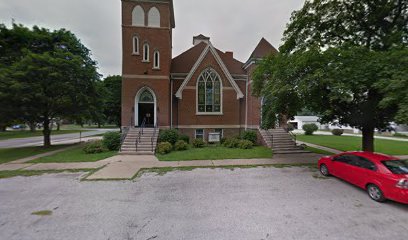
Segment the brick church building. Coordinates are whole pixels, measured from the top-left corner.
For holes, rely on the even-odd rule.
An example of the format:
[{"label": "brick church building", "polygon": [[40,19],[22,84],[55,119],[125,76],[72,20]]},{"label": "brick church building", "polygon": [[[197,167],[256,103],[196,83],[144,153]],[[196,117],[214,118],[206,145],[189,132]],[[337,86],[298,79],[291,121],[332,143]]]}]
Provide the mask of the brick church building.
[{"label": "brick church building", "polygon": [[203,138],[207,140],[208,134],[218,132],[225,137],[238,135],[243,129],[258,129],[261,121],[261,99],[251,96],[251,74],[255,67],[258,60],[267,55],[278,52],[265,38],[261,40],[245,63],[235,59],[233,53],[220,50],[213,46],[209,38],[203,35],[193,37],[192,47],[174,58],[172,54],[172,31],[175,27],[175,20],[172,0],[122,0],[123,67],[122,122],[122,127],[127,128],[140,126],[144,123],[146,127],[174,128],[187,135],[191,138]]}]

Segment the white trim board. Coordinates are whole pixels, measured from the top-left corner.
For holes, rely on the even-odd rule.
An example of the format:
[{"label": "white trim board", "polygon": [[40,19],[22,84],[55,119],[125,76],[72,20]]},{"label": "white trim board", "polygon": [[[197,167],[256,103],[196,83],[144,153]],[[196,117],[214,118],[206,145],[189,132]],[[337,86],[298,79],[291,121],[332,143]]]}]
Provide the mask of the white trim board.
[{"label": "white trim board", "polygon": [[237,99],[243,98],[245,96],[239,88],[232,76],[223,62],[218,54],[216,50],[212,45],[210,42],[205,49],[203,51],[197,61],[194,65],[190,72],[176,93],[176,97],[180,99],[182,99],[182,93],[184,89],[195,73],[197,69],[200,65],[209,52],[211,52],[215,58],[220,67],[234,89],[237,93]]}]

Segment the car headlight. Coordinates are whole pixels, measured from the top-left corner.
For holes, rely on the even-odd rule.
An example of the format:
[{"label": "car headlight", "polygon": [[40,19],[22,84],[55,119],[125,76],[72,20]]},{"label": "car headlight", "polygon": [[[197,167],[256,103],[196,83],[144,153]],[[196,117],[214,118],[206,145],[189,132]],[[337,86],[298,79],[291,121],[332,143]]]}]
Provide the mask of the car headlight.
[{"label": "car headlight", "polygon": [[404,189],[408,189],[408,179],[402,179],[397,183],[396,187]]}]

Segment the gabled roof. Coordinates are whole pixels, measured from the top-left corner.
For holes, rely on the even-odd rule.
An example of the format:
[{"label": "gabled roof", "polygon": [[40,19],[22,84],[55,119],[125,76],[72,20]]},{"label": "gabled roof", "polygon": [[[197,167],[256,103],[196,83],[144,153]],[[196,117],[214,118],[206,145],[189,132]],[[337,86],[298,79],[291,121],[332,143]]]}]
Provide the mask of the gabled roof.
[{"label": "gabled roof", "polygon": [[[182,93],[184,89],[188,83],[191,79],[197,69],[205,58],[210,52],[214,57],[225,75],[237,94],[237,99],[243,98],[244,96],[237,84],[234,80],[229,70],[223,61],[219,54],[220,51],[214,48],[211,43],[207,44],[203,43],[200,43],[174,59],[178,64],[185,62],[187,59],[195,61],[188,63],[189,66],[183,69],[180,65],[178,69],[176,65],[173,68],[173,63],[172,61],[172,73],[186,73],[184,72],[177,72],[173,71],[174,70],[184,70],[188,68],[190,69],[187,76],[176,93],[177,98],[182,99]],[[205,47],[200,53],[198,57],[196,54],[201,48]],[[236,63],[233,61],[229,61],[234,64],[234,68]],[[190,68],[191,63],[194,65]]]},{"label": "gabled roof", "polygon": [[[173,58],[171,66],[171,73],[189,73],[205,48],[206,48],[207,44],[203,42],[201,42],[174,58]],[[229,56],[225,53],[215,48],[214,48],[219,56],[226,66],[228,70],[231,74],[243,75],[247,74],[246,73],[243,68],[243,63]]]},{"label": "gabled roof", "polygon": [[262,38],[252,53],[249,58],[249,60],[254,59],[260,59],[270,54],[274,53],[278,53],[278,51],[264,38]]}]

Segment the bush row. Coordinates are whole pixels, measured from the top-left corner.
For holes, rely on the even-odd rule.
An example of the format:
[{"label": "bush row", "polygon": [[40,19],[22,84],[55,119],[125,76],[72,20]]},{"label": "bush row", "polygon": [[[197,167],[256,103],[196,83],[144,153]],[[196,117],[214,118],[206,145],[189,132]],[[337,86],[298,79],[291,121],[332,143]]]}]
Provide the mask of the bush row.
[{"label": "bush row", "polygon": [[105,152],[110,151],[118,151],[120,148],[120,144],[121,134],[118,132],[108,132],[103,135],[103,139],[101,140],[93,141],[86,143],[84,147],[83,146],[83,151],[88,154],[93,154]]}]

